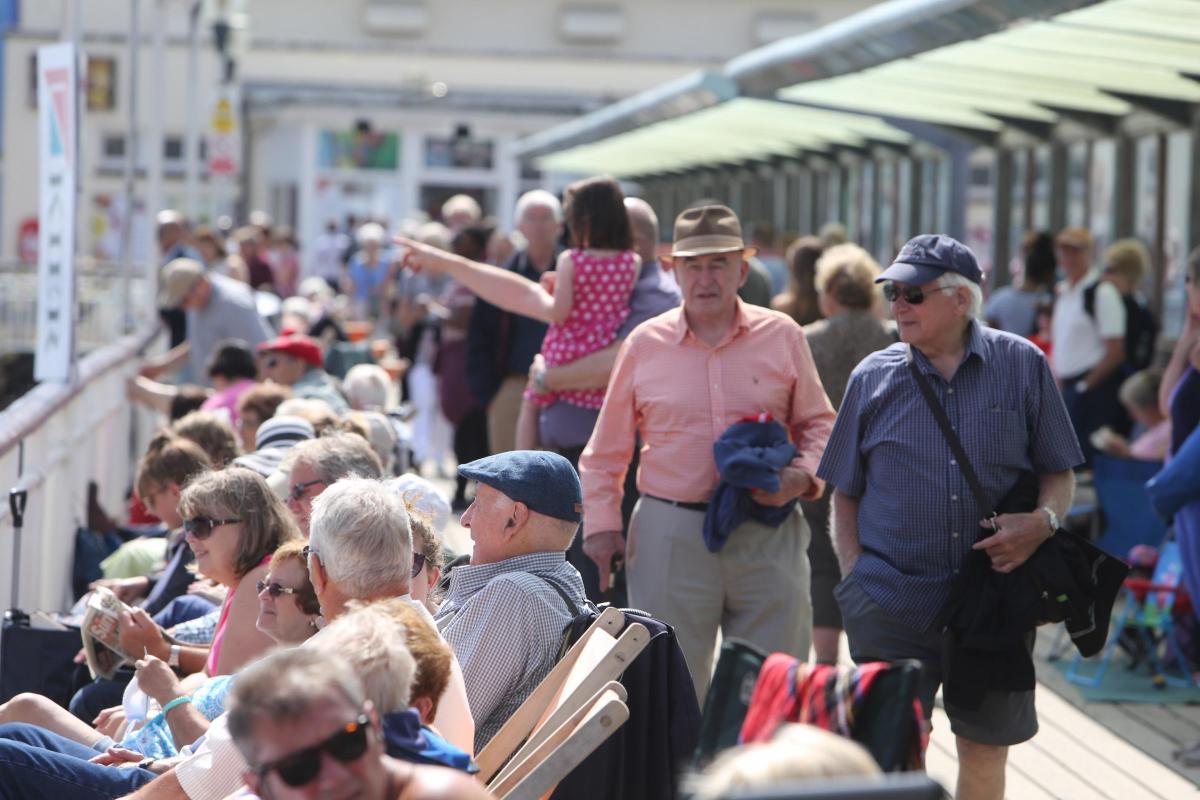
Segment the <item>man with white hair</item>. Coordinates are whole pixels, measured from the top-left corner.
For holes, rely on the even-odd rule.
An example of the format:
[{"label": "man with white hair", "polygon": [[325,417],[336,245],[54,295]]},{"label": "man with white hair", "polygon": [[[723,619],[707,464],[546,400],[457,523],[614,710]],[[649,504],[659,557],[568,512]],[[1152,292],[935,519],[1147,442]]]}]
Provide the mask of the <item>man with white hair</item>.
[{"label": "man with white hair", "polygon": [[292,449],[283,465],[289,476],[288,492],[285,501],[302,532],[308,536],[314,499],[337,481],[348,476],[364,478],[381,478],[383,474],[382,464],[368,442],[359,435],[350,433],[340,433],[297,443]]},{"label": "man with white hair", "polygon": [[[489,447],[492,454],[514,450],[516,426],[531,362],[538,353],[548,326],[541,321],[507,312],[480,298],[472,309],[468,337],[467,364],[468,379],[472,392],[487,406]],[[503,264],[503,268],[537,282],[545,271],[553,269],[562,248],[559,243],[563,214],[561,202],[551,193],[538,189],[523,194],[516,203],[517,229],[526,241],[526,246]]]},{"label": "man with white hair", "polygon": [[[423,605],[411,599],[410,586],[414,563],[410,520],[402,498],[381,481],[362,478],[346,478],[333,484],[314,500],[309,543],[306,549],[311,580],[325,619],[332,620],[344,613],[351,601],[367,601],[395,597],[409,600],[433,622]],[[472,752],[475,728],[468,703],[461,669],[456,660],[452,665],[450,681],[438,709],[434,725],[446,739],[468,752]]]},{"label": "man with white hair", "polygon": [[445,201],[441,208],[441,220],[453,233],[457,233],[467,227],[477,223],[482,219],[482,210],[478,202],[469,195],[460,193],[452,196]]},{"label": "man with white hair", "polygon": [[470,706],[476,725],[475,750],[479,752],[535,689],[555,664],[565,629],[585,603],[581,576],[565,559],[565,552],[580,525],[582,496],[579,478],[571,464],[560,455],[539,451],[511,451],[461,465],[459,474],[479,482],[474,501],[462,517],[462,524],[470,530],[473,546],[469,564],[460,565],[451,572],[448,595],[437,613],[437,625],[463,665]]},{"label": "man with white hair", "polygon": [[[908,242],[878,279],[892,308],[902,341],[866,357],[851,375],[817,475],[835,488],[832,501],[834,543],[844,578],[835,590],[854,661],[916,658],[923,662],[919,695],[928,719],[943,673],[943,636],[939,623],[973,551],[985,551],[994,570],[1007,574],[1021,565],[1054,533],[1071,503],[1074,487],[1073,468],[1083,457],[1046,358],[1029,340],[979,324],[982,273],[971,250],[946,235],[921,235]],[[974,800],[1003,798],[1007,747],[1031,739],[1037,730],[1032,679],[1027,690],[990,687],[986,678],[977,677],[981,690],[978,705],[945,698],[945,709],[958,743],[959,773],[956,797]],[[994,509],[1027,470],[1037,474],[1037,509],[1027,513],[1004,513],[986,520],[972,485],[975,481]],[[969,477],[947,436],[958,438],[977,479]]]}]

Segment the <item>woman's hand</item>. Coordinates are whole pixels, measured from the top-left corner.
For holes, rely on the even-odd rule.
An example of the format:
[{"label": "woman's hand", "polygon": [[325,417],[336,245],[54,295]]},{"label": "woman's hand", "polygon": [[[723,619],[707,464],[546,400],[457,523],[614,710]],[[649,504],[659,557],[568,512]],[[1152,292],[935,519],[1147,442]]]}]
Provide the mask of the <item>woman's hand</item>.
[{"label": "woman's hand", "polygon": [[553,270],[548,270],[540,275],[539,282],[543,289],[545,289],[547,293],[553,295],[557,284],[557,273]]},{"label": "woman's hand", "polygon": [[180,696],[184,693],[178,678],[170,667],[163,661],[153,656],[139,660],[135,663],[138,686],[143,692],[157,701],[160,706],[164,706],[172,700]]},{"label": "woman's hand", "polygon": [[164,639],[160,628],[144,610],[139,608],[133,608],[120,613],[118,633],[120,646],[128,654],[136,658],[140,654],[153,654],[164,660],[169,656],[169,646]]},{"label": "woman's hand", "polygon": [[93,722],[93,727],[103,735],[116,739],[119,731],[126,719],[126,715],[122,706],[118,705],[113,707],[102,710]]}]

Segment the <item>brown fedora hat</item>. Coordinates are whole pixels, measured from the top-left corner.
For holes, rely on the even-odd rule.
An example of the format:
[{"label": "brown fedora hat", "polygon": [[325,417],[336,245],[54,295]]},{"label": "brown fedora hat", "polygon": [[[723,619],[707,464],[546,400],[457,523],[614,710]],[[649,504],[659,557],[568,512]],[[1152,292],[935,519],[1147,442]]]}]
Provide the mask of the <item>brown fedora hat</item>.
[{"label": "brown fedora hat", "polygon": [[676,218],[674,230],[674,241],[671,254],[673,258],[689,257],[717,253],[741,251],[748,256],[754,253],[757,249],[745,247],[741,226],[737,216],[731,209],[723,205],[706,205],[685,210]]}]

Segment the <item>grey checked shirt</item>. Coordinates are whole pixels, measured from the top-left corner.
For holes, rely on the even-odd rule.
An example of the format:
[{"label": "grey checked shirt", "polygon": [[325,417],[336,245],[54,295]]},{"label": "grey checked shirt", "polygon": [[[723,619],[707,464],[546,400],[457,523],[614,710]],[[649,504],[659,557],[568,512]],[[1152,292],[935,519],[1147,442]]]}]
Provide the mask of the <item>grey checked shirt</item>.
[{"label": "grey checked shirt", "polygon": [[[957,572],[979,536],[980,509],[907,365],[907,344],[899,343],[866,357],[853,372],[817,474],[845,494],[859,499],[858,534],[863,551],[852,573],[865,592],[882,607],[915,628],[929,630],[949,597]],[[1054,378],[1042,353],[1026,339],[971,323],[964,359],[950,383],[916,350],[916,365],[929,380],[972,463],[993,506],[1011,489],[1023,469],[1042,475],[1067,470],[1082,462],[1082,455]]]},{"label": "grey checked shirt", "polygon": [[475,752],[479,752],[553,668],[567,624],[574,618],[560,594],[546,582],[554,581],[581,611],[586,599],[580,575],[560,551],[529,554],[491,564],[458,566],[451,572],[449,592],[436,617],[439,629],[456,654],[463,671],[470,708],[476,725]]}]

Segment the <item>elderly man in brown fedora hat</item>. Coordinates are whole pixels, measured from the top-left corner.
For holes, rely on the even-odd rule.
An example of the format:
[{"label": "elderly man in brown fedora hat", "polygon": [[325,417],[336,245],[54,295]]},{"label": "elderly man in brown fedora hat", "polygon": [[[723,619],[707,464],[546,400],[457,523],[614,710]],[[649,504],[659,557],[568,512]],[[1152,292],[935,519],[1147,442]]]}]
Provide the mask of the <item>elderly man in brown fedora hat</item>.
[{"label": "elderly man in brown fedora hat", "polygon": [[[685,210],[676,220],[671,265],[682,291],[683,305],[647,321],[632,332],[620,351],[600,417],[580,462],[584,491],[584,549],[599,566],[603,586],[616,557],[625,554],[631,604],[675,626],[700,699],[709,684],[716,633],[741,638],[769,651],[807,658],[811,634],[807,525],[793,500],[819,497],[824,486],[815,473],[835,417],[800,327],[785,314],[743,303],[736,294],[747,276],[749,255],[736,214],[719,204]],[[779,472],[779,491],[755,491],[750,498],[762,507],[791,508],[776,527],[752,517],[735,528],[715,553],[706,543],[705,518],[719,479],[713,444],[732,426],[748,418],[779,422],[797,453]],[[626,469],[639,434],[642,442],[638,487],[641,495],[630,525],[628,552],[621,534],[620,502]]]}]

